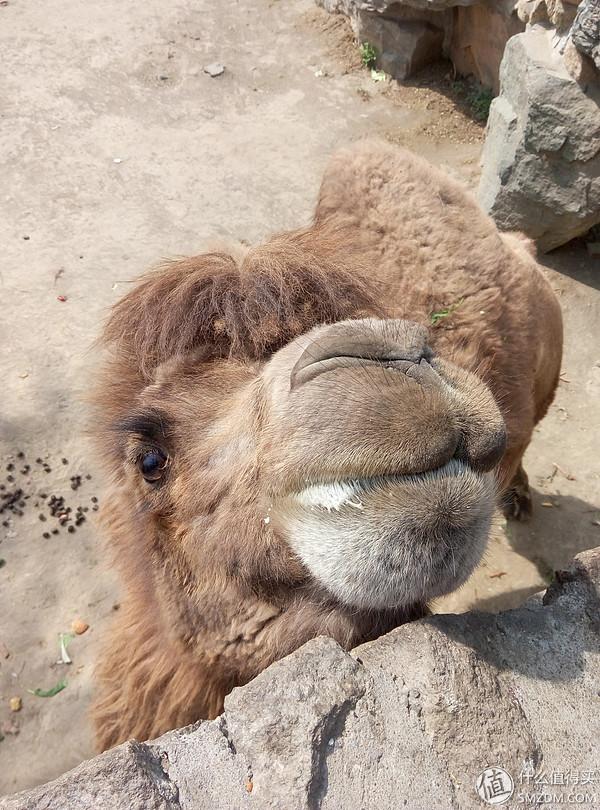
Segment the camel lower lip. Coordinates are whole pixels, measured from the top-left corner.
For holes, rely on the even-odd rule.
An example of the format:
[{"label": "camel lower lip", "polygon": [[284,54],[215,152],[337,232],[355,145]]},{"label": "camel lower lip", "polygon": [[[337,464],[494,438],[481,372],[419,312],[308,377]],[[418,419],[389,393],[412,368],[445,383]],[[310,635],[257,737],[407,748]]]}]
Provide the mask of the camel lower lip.
[{"label": "camel lower lip", "polygon": [[446,475],[455,477],[462,472],[472,471],[470,467],[456,460],[451,460],[442,466],[425,472],[408,474],[390,474],[363,478],[343,479],[309,485],[301,490],[292,493],[292,497],[304,506],[311,508],[322,508],[328,511],[338,511],[345,506],[360,510],[364,507],[360,497],[367,495],[371,491],[395,484],[424,482],[436,478],[440,478]]},{"label": "camel lower lip", "polygon": [[438,468],[412,475],[388,475],[323,482],[307,486],[281,500],[273,510],[273,517],[286,533],[292,547],[307,568],[323,587],[345,604],[369,608],[393,608],[427,600],[448,592],[464,582],[479,560],[488,537],[494,498],[493,476],[489,473],[479,473],[466,463],[453,459]]}]

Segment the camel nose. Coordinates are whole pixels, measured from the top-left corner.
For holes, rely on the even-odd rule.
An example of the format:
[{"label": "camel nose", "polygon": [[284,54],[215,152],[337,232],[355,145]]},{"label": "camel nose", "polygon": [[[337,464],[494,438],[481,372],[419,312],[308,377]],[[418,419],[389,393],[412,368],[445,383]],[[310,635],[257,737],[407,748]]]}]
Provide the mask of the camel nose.
[{"label": "camel nose", "polygon": [[456,458],[467,463],[474,469],[480,472],[487,472],[492,470],[500,461],[506,449],[507,439],[506,429],[503,422],[477,430],[469,429],[463,432],[455,453]]},{"label": "camel nose", "polygon": [[323,373],[338,368],[375,364],[399,370],[423,383],[428,376],[435,373],[427,361],[433,356],[426,342],[427,332],[422,326],[408,321],[364,319],[353,321],[345,321],[323,328],[314,336],[307,335],[307,344],[292,370],[290,375],[291,389],[295,389]]}]

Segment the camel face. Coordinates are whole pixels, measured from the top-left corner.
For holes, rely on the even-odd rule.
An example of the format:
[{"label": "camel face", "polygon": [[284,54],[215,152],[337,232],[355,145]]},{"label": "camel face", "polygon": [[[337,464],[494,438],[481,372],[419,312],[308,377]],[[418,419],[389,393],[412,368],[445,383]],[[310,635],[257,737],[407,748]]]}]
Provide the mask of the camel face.
[{"label": "camel face", "polygon": [[426,344],[426,329],[408,321],[364,319],[317,328],[278,352],[264,370],[269,418],[261,444],[262,469],[269,469],[267,517],[275,532],[281,532],[315,580],[340,603],[357,608],[401,608],[445,594],[465,581],[480,558],[487,539],[494,498],[494,486],[490,472],[505,450],[504,422],[488,389],[475,377],[437,360]]},{"label": "camel face", "polygon": [[[481,557],[488,533],[495,495],[491,471],[505,450],[504,422],[489,391],[478,378],[437,359],[427,345],[425,328],[403,320],[359,319],[316,328],[280,349],[264,364],[169,362],[158,369],[155,382],[143,391],[140,410],[121,424],[129,439],[124,468],[137,489],[143,510],[162,536],[161,544],[184,563],[188,577],[204,576],[209,568],[223,580],[242,566],[253,588],[284,577],[290,587],[283,599],[298,599],[298,585],[312,596],[318,588],[325,599],[353,608],[403,609],[451,591],[465,581]],[[254,571],[248,564],[251,543],[258,558]]]}]

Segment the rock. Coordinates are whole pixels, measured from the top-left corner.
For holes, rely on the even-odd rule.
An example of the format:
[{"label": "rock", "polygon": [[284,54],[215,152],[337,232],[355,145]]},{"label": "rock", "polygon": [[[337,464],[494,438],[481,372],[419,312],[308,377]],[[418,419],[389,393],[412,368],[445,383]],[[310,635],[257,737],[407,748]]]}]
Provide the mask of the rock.
[{"label": "rock", "polygon": [[577,49],[582,53],[589,57],[594,61],[596,68],[600,69],[600,0],[583,0],[578,9],[577,14],[571,32],[571,39]]},{"label": "rock", "polygon": [[545,252],[583,234],[600,219],[600,72],[600,0],[503,0],[499,3],[452,0],[317,0],[326,10],[348,15],[359,42],[373,45],[378,54],[377,67],[399,80],[407,79],[427,63],[448,55],[460,75],[472,75],[500,96],[492,103],[483,155],[483,168],[479,191],[481,203],[502,229],[524,231]]},{"label": "rock", "polygon": [[510,37],[524,30],[524,24],[514,12],[514,2],[491,4],[480,4],[455,9],[447,51],[449,57],[458,73],[465,76],[474,75],[480,83],[497,93],[499,88],[499,70],[506,44]]},{"label": "rock", "polygon": [[479,0],[316,0],[326,11],[348,15],[359,42],[369,42],[376,47],[380,55],[379,66],[395,78],[402,80],[407,78],[424,65],[446,56],[452,60],[458,73],[465,75],[474,75],[482,84],[498,90],[498,71],[505,45],[509,37],[523,30],[525,26],[516,13],[517,0],[504,0],[498,3],[486,3]]},{"label": "rock", "polygon": [[158,753],[149,746],[135,742],[129,742],[109,752],[84,763],[53,782],[26,792],[0,800],[1,810],[56,810],[61,807],[67,810],[121,810],[181,810],[178,801],[178,789],[164,770]]},{"label": "rock", "polygon": [[[578,556],[569,570],[557,572],[553,586],[518,609],[501,614],[439,615],[404,626],[347,654],[331,639],[317,638],[272,666],[245,687],[233,690],[219,718],[164,735],[149,743],[130,742],[84,764],[50,784],[0,800],[1,810],[46,810],[62,807],[72,810],[239,810],[246,807],[285,810],[401,807],[410,810],[459,808],[469,810],[484,806],[476,789],[484,768],[500,766],[512,776],[516,795],[537,790],[532,774],[580,774],[598,769],[600,721],[596,708],[600,691],[600,548]],[[566,805],[571,794],[596,792],[595,782],[588,791],[556,781],[551,788]],[[593,800],[578,800],[577,807],[593,808]]]},{"label": "rock", "polygon": [[213,78],[217,77],[223,74],[226,68],[221,64],[216,62],[208,65],[204,66],[203,71]]},{"label": "rock", "polygon": [[350,16],[352,8],[355,4],[355,0],[316,0],[317,5],[321,6],[326,11],[330,13],[338,13]]},{"label": "rock", "polygon": [[404,9],[411,9],[417,12],[439,12],[456,7],[476,5],[482,0],[316,0],[316,3],[330,13],[341,13],[351,16],[360,11],[365,11],[394,16],[395,14],[402,13]]},{"label": "rock", "polygon": [[541,250],[548,251],[584,233],[600,220],[600,110],[598,106],[598,88],[584,88],[571,77],[560,54],[552,45],[552,32],[536,26],[512,38],[506,48],[500,72],[501,94],[492,104],[482,158],[483,168],[479,191],[480,203],[493,217],[501,229],[522,231],[535,240]]},{"label": "rock", "polygon": [[591,84],[599,82],[600,76],[592,59],[579,51],[571,39],[569,39],[565,46],[563,53],[563,59],[566,68],[571,77],[581,85],[586,87]]},{"label": "rock", "polygon": [[[269,806],[281,806],[289,810],[317,806],[324,794],[322,780],[336,741],[366,692],[369,675],[360,664],[329,638],[319,638],[302,648],[300,660],[291,656],[277,663],[243,689],[235,689],[226,700],[223,718],[228,736],[237,751],[252,763],[253,795],[258,801],[262,795],[268,797]],[[284,729],[283,735],[273,734],[277,728]]]},{"label": "rock", "polygon": [[[472,6],[481,2],[481,0],[355,0],[352,4],[360,9],[379,12],[380,13],[395,12],[398,6],[405,6],[414,9],[426,11],[442,11],[456,7],[463,6]],[[346,0],[346,4],[350,1]]]},{"label": "rock", "polygon": [[576,15],[576,7],[580,0],[518,0],[517,4],[517,13],[520,19],[525,22],[531,24],[548,22],[558,30],[563,31],[570,27]]},{"label": "rock", "polygon": [[411,19],[387,19],[378,15],[366,12],[359,12],[356,18],[355,29],[359,42],[367,42],[374,46],[378,54],[377,67],[396,79],[403,80],[411,76],[423,66],[441,58],[444,39],[444,31],[428,22]]}]

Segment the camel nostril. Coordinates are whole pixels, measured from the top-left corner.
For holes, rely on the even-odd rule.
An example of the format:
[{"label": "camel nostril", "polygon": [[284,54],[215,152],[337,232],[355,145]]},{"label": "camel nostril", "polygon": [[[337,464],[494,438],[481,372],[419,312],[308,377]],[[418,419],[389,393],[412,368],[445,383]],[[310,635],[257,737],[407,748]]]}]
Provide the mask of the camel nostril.
[{"label": "camel nostril", "polygon": [[413,365],[420,365],[421,361],[431,359],[432,353],[427,344],[427,332],[422,326],[408,321],[366,319],[341,322],[324,327],[310,336],[290,375],[292,390],[326,371],[342,367],[376,364],[406,371]]},{"label": "camel nostril", "polygon": [[507,436],[505,427],[495,425],[491,429],[463,431],[454,457],[469,464],[474,469],[480,472],[487,472],[492,470],[501,460],[505,452]]},{"label": "camel nostril", "polygon": [[409,359],[391,354],[384,357],[379,357],[355,352],[320,358],[308,363],[296,364],[291,373],[291,390],[326,372],[338,369],[371,366],[382,367],[394,371],[401,372],[423,384],[437,375],[433,369],[424,358]]}]

